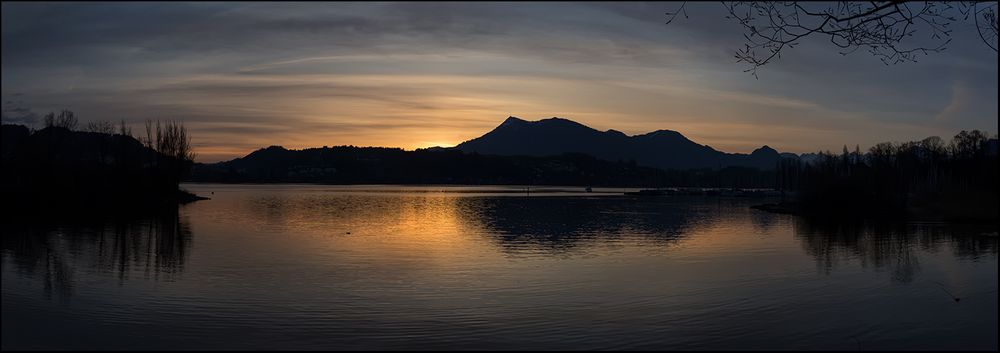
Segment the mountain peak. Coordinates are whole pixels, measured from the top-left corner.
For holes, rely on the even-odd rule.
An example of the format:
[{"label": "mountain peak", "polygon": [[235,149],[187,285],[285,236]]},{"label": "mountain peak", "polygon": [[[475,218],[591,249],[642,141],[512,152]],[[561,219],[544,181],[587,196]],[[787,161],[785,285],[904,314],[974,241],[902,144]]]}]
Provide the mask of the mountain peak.
[{"label": "mountain peak", "polygon": [[620,131],[612,129],[609,129],[605,131],[605,133],[618,136],[623,136],[627,137],[628,136],[624,133]]},{"label": "mountain peak", "polygon": [[689,140],[680,133],[676,131],[670,130],[666,130],[662,129],[640,135],[636,135],[635,137],[646,138],[653,138],[660,139],[664,138],[671,139]]},{"label": "mountain peak", "polygon": [[527,121],[514,116],[510,116],[502,122],[500,126],[505,125],[516,123],[522,123]]},{"label": "mountain peak", "polygon": [[661,129],[653,132],[650,134],[657,135],[681,135],[679,132],[671,130]]},{"label": "mountain peak", "polygon": [[613,129],[603,131],[597,130],[575,121],[558,117],[528,121],[510,115],[500,126],[481,136],[464,142],[456,146],[456,150],[486,154],[509,155],[546,156],[568,153],[580,153],[607,160],[634,160],[643,165],[668,169],[715,168],[725,165],[746,165],[764,168],[772,168],[774,163],[770,160],[778,158],[777,152],[766,146],[755,151],[752,160],[746,155],[730,155],[693,142],[677,131],[669,130],[659,130],[640,135],[630,136]]},{"label": "mountain peak", "polygon": [[566,126],[579,127],[585,128],[586,130],[590,130],[597,131],[585,125],[575,121],[568,119],[556,117],[551,118],[543,119],[533,122],[531,122],[545,126],[558,126],[562,127]]},{"label": "mountain peak", "polygon": [[512,116],[510,116],[502,122],[494,131],[502,130],[505,131],[511,131],[510,128],[516,128],[517,131],[521,131],[521,129],[530,128],[555,129],[564,129],[568,128],[580,131],[584,130],[589,131],[598,132],[598,131],[572,120],[556,117],[549,118],[533,121],[529,121]]},{"label": "mountain peak", "polygon": [[497,126],[494,130],[498,130],[502,128],[519,127],[527,124],[528,122],[524,120],[514,116],[510,116],[501,123],[501,124]]},{"label": "mountain peak", "polygon": [[767,145],[765,145],[755,150],[750,154],[767,154],[771,155],[774,154],[774,155],[778,154],[778,152],[772,148],[771,148]]},{"label": "mountain peak", "polygon": [[288,151],[282,146],[273,145],[265,148],[261,148],[257,150],[252,152],[245,157],[257,156],[266,155],[273,155],[271,154]]},{"label": "mountain peak", "polygon": [[261,148],[234,160],[244,160],[267,161],[271,161],[280,159],[288,150],[281,146],[273,145],[265,148]]}]

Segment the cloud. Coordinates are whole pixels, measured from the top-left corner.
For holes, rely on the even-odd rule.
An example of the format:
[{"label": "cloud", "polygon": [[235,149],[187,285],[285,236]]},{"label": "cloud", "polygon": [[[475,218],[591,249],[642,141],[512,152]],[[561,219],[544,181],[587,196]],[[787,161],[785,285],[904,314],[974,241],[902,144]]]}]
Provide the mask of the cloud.
[{"label": "cloud", "polygon": [[[22,101],[18,100],[16,101],[8,100],[4,102],[2,112],[2,118],[0,118],[4,124],[14,124],[23,125],[31,127],[37,123],[39,119],[39,115],[33,111]],[[12,93],[11,97],[19,97],[23,95],[19,93]]]},{"label": "cloud", "polygon": [[945,122],[958,119],[960,115],[967,112],[971,102],[971,90],[965,82],[957,81],[952,85],[951,96],[951,100],[945,108],[933,118],[938,122]]},{"label": "cloud", "polygon": [[343,144],[424,147],[427,142],[456,143],[483,134],[511,114],[531,119],[562,116],[599,128],[635,134],[660,129],[677,129],[695,140],[731,152],[747,152],[764,144],[797,151],[838,148],[843,144],[871,144],[881,140],[930,133],[946,136],[970,127],[996,131],[996,55],[967,40],[969,28],[956,27],[952,49],[918,63],[885,67],[864,52],[840,57],[824,40],[806,40],[752,79],[731,56],[743,42],[741,26],[726,20],[719,4],[688,3],[689,18],[665,25],[664,13],[675,5],[666,3],[118,3],[2,3],[2,99],[22,101],[39,111],[69,108],[80,114],[82,124],[91,119],[181,119],[188,123],[203,158],[233,158],[259,147],[275,144],[296,147]]}]

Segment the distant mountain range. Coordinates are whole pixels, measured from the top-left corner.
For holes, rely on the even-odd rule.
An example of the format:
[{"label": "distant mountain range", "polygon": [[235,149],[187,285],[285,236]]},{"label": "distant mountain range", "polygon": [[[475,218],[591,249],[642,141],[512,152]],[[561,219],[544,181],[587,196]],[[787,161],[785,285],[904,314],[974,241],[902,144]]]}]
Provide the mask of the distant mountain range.
[{"label": "distant mountain range", "polygon": [[[632,137],[612,129],[602,132],[566,119],[554,118],[530,122],[510,116],[495,129],[482,136],[448,148],[437,147],[407,151],[397,148],[343,146],[289,150],[277,145],[260,149],[240,158],[211,164],[195,164],[189,181],[220,182],[305,182],[347,184],[367,183],[490,184],[616,185],[651,185],[771,187],[775,165],[784,156],[766,145],[749,154],[726,153],[691,141],[676,131],[662,130]],[[783,154],[797,159],[795,154]]]},{"label": "distant mountain range", "polygon": [[[715,169],[733,166],[772,169],[783,154],[765,145],[748,154],[720,152],[709,146],[695,143],[676,131],[661,130],[639,135],[629,136],[617,130],[600,131],[570,120],[555,117],[536,121],[528,121],[510,116],[499,126],[482,136],[459,144],[454,148],[467,153],[498,155],[552,156],[567,153],[580,153],[611,161],[634,161],[640,165],[665,169],[675,169],[679,170],[708,168]],[[796,155],[786,154],[791,157]]]}]

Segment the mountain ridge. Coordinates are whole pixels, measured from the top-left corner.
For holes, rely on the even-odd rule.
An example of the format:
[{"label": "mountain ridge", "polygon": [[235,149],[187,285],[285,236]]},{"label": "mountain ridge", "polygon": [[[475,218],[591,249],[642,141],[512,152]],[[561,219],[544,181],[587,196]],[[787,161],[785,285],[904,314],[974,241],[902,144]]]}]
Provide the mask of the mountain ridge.
[{"label": "mountain ridge", "polygon": [[[569,119],[555,117],[530,121],[513,116],[509,116],[495,128],[478,137],[463,142],[453,147],[434,147],[416,150],[435,151],[460,151],[467,154],[475,154],[505,156],[551,157],[569,154],[581,154],[612,162],[633,162],[641,166],[669,170],[721,169],[729,167],[746,167],[772,171],[781,158],[799,158],[795,153],[781,153],[765,144],[748,154],[721,152],[708,145],[697,144],[676,130],[661,129],[642,134],[628,135],[618,130],[612,129],[601,131]],[[281,164],[288,152],[312,150],[291,150],[280,146],[275,145],[253,151],[242,157],[210,164],[236,162],[240,164],[254,161],[265,164]],[[364,147],[370,148],[404,151],[399,148],[383,147]]]},{"label": "mountain ridge", "polygon": [[533,121],[529,121],[509,115],[500,125],[483,135],[460,143],[454,148],[467,153],[506,155],[549,156],[567,153],[581,153],[607,160],[634,160],[641,165],[665,169],[690,169],[711,168],[715,169],[733,166],[773,169],[782,154],[765,144],[749,154],[721,152],[707,145],[696,143],[677,131],[664,129],[630,136],[617,130],[610,129],[603,132],[569,119],[555,117]]}]

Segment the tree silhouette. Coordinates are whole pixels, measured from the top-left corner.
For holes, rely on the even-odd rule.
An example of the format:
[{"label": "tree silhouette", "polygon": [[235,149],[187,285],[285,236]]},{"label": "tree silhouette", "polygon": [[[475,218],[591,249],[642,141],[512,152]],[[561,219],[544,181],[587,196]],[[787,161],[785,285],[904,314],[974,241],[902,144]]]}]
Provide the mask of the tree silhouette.
[{"label": "tree silhouette", "polygon": [[169,121],[162,125],[158,119],[155,124],[155,150],[163,154],[185,161],[193,161],[196,155],[192,148],[191,138],[187,134],[186,127],[181,123]]},{"label": "tree silhouette", "polygon": [[109,121],[105,120],[100,120],[96,121],[92,121],[86,124],[83,131],[92,132],[106,134],[113,134],[115,131],[114,124]]},{"label": "tree silhouette", "polygon": [[73,112],[63,109],[57,116],[53,111],[44,116],[44,123],[45,127],[58,127],[65,128],[69,130],[74,130],[78,124],[78,120]]},{"label": "tree silhouette", "polygon": [[116,128],[114,123],[104,120],[94,120],[84,126],[84,131],[72,131],[77,124],[76,115],[65,109],[58,114],[50,113],[45,116],[46,129],[34,131],[18,125],[3,125],[2,158],[4,173],[0,173],[0,183],[5,200],[13,200],[19,210],[47,210],[77,212],[81,209],[100,210],[169,206],[178,202],[189,202],[198,198],[179,189],[178,185],[190,172],[195,154],[192,148],[191,139],[182,123],[169,121],[164,124],[157,121],[153,145],[145,144],[135,138],[125,120],[121,120]]},{"label": "tree silhouette", "polygon": [[885,214],[915,211],[927,215],[957,219],[996,219],[997,211],[997,136],[977,130],[959,132],[947,145],[940,137],[933,136],[922,140],[899,143],[885,142],[872,146],[867,154],[862,155],[856,146],[855,158],[850,157],[846,145],[841,156],[822,151],[814,161],[784,160],[778,163],[776,174],[779,189],[798,192],[797,200],[802,211],[866,214]]},{"label": "tree silhouette", "polygon": [[122,119],[121,118],[118,131],[120,135],[132,137],[134,138],[131,127],[127,125],[126,120]]},{"label": "tree silhouette", "polygon": [[[901,1],[867,2],[842,1],[833,3],[823,2],[786,1],[782,2],[722,2],[728,13],[725,18],[737,21],[743,26],[746,44],[734,54],[738,62],[748,63],[750,67],[744,71],[756,76],[757,69],[780,57],[782,50],[798,45],[800,39],[809,36],[825,37],[845,55],[863,48],[887,65],[905,62],[916,62],[919,56],[944,50],[951,39],[950,25],[958,20],[971,21],[976,27],[979,38],[993,51],[997,52],[997,31],[996,2],[980,1],[954,2],[909,2]],[[924,29],[931,39],[929,45],[911,45],[907,39],[917,33],[918,29]],[[676,11],[666,12],[668,25],[680,14],[687,18],[686,1]]]}]

